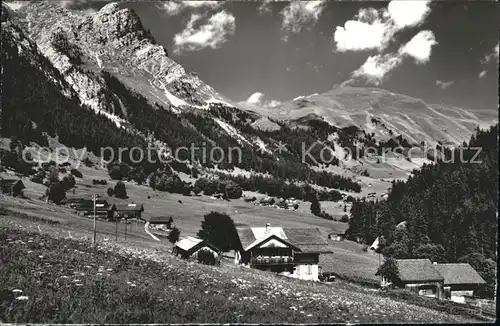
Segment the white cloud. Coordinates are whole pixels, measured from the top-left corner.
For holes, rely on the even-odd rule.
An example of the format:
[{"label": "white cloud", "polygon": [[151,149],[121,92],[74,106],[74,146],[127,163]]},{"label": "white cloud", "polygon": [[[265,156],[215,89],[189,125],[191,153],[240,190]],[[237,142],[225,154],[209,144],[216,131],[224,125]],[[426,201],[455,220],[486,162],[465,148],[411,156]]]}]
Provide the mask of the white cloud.
[{"label": "white cloud", "polygon": [[[393,35],[388,34],[388,30],[386,24],[378,16],[378,12],[373,8],[375,14],[377,15],[377,18],[370,22],[359,20],[353,20],[347,21],[343,27],[337,26],[334,35],[337,51],[343,52],[346,51],[357,51],[371,49],[377,49],[381,50],[385,48],[389,39]],[[368,12],[362,9],[357,16],[360,18]]]},{"label": "white cloud", "polygon": [[397,1],[392,1],[388,4],[387,11],[390,17],[397,27],[399,29],[420,25],[430,12],[429,3],[431,1],[399,1],[395,0]]},{"label": "white cloud", "polygon": [[484,70],[479,73],[479,78],[482,78],[486,76],[487,72],[487,70]]},{"label": "white cloud", "polygon": [[207,23],[196,27],[194,26],[203,16],[199,14],[192,14],[184,30],[174,36],[174,53],[179,54],[184,51],[196,51],[208,47],[215,49],[227,41],[227,36],[235,34],[235,19],[233,15],[225,11],[220,11],[209,18]]},{"label": "white cloud", "polygon": [[436,80],[436,86],[438,86],[442,88],[443,89],[445,89],[449,87],[453,84],[454,84],[454,81],[445,82],[440,80]]},{"label": "white cloud", "polygon": [[414,58],[417,63],[425,63],[429,61],[431,55],[432,47],[438,44],[432,31],[427,30],[421,31],[410,40],[407,44],[400,48],[399,52],[402,54],[406,54]]},{"label": "white cloud", "polygon": [[318,20],[325,7],[326,1],[322,0],[323,1],[293,1],[289,3],[289,5],[284,8],[281,13],[283,20],[282,22],[283,40],[287,41],[290,33],[297,34],[304,28],[309,28],[315,24]]},{"label": "white cloud", "polygon": [[499,58],[499,45],[497,44],[494,48],[491,53],[486,54],[483,60],[482,61],[483,65],[485,63],[487,63],[495,59],[496,60],[500,59]]},{"label": "white cloud", "polygon": [[360,51],[376,49],[380,52],[387,48],[394,35],[399,31],[405,28],[418,25],[424,21],[430,11],[429,1],[391,1],[387,8],[377,10],[373,8],[364,8],[360,9],[354,19],[347,21],[343,26],[337,26],[334,35],[334,39],[336,46],[336,50],[340,52],[351,51]]},{"label": "white cloud", "polygon": [[193,9],[204,9],[212,10],[220,7],[225,3],[222,1],[166,1],[166,2],[159,4],[167,14],[172,15],[176,15],[188,8]]},{"label": "white cloud", "polygon": [[[348,83],[355,82],[355,79],[360,78],[364,79],[368,82],[377,85],[381,84],[391,71],[401,65],[406,57],[412,57],[418,63],[422,64],[428,62],[430,58],[432,47],[437,43],[434,38],[434,34],[430,31],[421,31],[416,35],[407,43],[401,46],[399,50],[395,53],[380,54],[368,57],[364,64],[359,68],[351,73],[351,79]],[[445,86],[447,87],[452,84]]]},{"label": "white cloud", "polygon": [[378,85],[383,81],[390,71],[402,64],[403,59],[400,55],[392,53],[382,55],[380,54],[368,57],[364,64],[359,68],[351,73],[351,76],[355,78],[364,78],[368,82],[373,84]]},{"label": "white cloud", "polygon": [[280,101],[276,100],[267,101],[263,101],[264,95],[263,93],[259,92],[254,92],[245,102],[248,104],[256,105],[264,107],[272,108],[280,105],[281,103]]},{"label": "white cloud", "polygon": [[248,103],[252,104],[256,104],[261,103],[262,97],[263,99],[264,94],[260,92],[256,92],[250,96],[246,101]]}]

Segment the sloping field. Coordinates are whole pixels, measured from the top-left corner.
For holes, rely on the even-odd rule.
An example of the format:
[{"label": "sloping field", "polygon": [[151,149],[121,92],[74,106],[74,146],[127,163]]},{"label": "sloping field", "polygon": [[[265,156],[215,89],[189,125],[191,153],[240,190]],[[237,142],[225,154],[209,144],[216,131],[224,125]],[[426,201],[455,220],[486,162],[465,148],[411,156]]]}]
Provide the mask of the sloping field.
[{"label": "sloping field", "polygon": [[[272,274],[233,266],[212,267],[178,260],[164,251],[143,250],[111,242],[101,242],[96,249],[84,242],[60,238],[60,233],[54,232],[51,236],[27,232],[27,224],[1,217],[0,222],[0,288],[0,322],[16,323],[197,323],[201,322],[224,323],[386,323],[404,322],[421,323],[431,322],[462,323],[470,320],[383,297],[363,288],[343,283],[325,285],[279,277]],[[56,231],[55,226],[44,226],[45,232]]]}]

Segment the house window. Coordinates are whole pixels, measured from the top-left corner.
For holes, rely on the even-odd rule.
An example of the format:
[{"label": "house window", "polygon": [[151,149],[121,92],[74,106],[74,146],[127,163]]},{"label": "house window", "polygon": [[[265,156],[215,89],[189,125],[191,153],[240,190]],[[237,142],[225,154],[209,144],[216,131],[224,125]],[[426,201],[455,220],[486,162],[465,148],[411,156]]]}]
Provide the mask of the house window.
[{"label": "house window", "polygon": [[420,294],[423,295],[433,295],[434,293],[433,289],[429,288],[423,288],[425,289],[420,289]]}]

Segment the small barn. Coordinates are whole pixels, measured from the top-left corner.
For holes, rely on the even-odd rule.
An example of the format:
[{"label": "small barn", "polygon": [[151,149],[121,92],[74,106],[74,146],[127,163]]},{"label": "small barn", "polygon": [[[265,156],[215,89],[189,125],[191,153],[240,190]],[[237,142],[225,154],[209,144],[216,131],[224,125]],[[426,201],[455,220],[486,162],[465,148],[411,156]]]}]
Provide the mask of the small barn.
[{"label": "small barn", "polygon": [[444,298],[453,301],[461,303],[465,303],[467,297],[471,298],[474,294],[474,291],[481,285],[485,284],[485,281],[469,263],[439,263],[433,265],[444,279],[443,285],[444,287]]},{"label": "small barn", "polygon": [[260,205],[263,206],[269,206],[274,204],[275,202],[275,200],[273,198],[269,197],[265,198],[261,198],[259,202]]},{"label": "small barn", "polygon": [[128,219],[131,218],[141,218],[141,216],[144,211],[144,206],[141,204],[130,203],[128,204],[116,204],[116,214],[118,214]]},{"label": "small barn", "polygon": [[173,220],[172,216],[151,216],[153,217],[145,218],[141,218],[150,224],[153,225],[163,225],[167,226],[168,229],[170,229],[173,222]]},{"label": "small barn", "polygon": [[328,237],[330,240],[339,241],[344,241],[345,239],[345,232],[333,232],[328,235]]},{"label": "small barn", "polygon": [[0,178],[0,188],[2,193],[7,194],[13,196],[20,196],[23,194],[23,190],[26,188],[23,182],[19,179],[10,179]]},{"label": "small barn", "polygon": [[288,209],[288,203],[285,201],[280,201],[282,202],[278,202],[276,205],[277,208],[286,209]]},{"label": "small barn", "polygon": [[428,259],[396,259],[399,274],[396,279],[388,279],[383,275],[382,280],[383,284],[391,282],[393,285],[413,291],[421,295],[441,299],[442,295],[444,278],[434,267],[433,263]]},{"label": "small barn", "polygon": [[196,257],[197,253],[201,250],[205,250],[209,251],[213,254],[216,259],[218,259],[220,254],[221,254],[221,250],[216,247],[208,242],[204,240],[197,238],[188,236],[179,240],[175,245],[173,249],[173,254],[182,258],[187,259],[191,257]]},{"label": "small barn", "polygon": [[346,237],[346,232],[348,228],[348,223],[339,223],[331,230],[334,232],[330,232],[327,237],[331,240],[336,241],[344,241]]}]

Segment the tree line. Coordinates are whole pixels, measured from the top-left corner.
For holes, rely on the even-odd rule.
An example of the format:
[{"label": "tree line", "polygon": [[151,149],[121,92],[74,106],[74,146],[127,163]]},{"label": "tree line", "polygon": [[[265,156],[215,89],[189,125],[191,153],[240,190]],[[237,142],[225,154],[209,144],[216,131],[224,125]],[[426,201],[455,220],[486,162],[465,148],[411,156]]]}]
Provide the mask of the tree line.
[{"label": "tree line", "polygon": [[[489,284],[480,293],[492,296],[495,282],[496,250],[498,223],[496,218],[498,203],[497,199],[498,179],[498,150],[497,146],[498,124],[487,130],[477,130],[466,145],[454,150],[435,164],[426,164],[421,169],[413,171],[412,175],[406,182],[400,181],[394,182],[386,200],[382,201],[355,200],[351,209],[351,217],[347,234],[351,239],[360,238],[368,245],[379,236],[383,236],[386,241],[383,252],[387,257],[398,258],[427,258],[439,262],[469,262]],[[473,147],[482,149],[478,157],[474,158],[477,151]],[[472,163],[473,158],[481,163]],[[449,155],[454,155],[453,162]]]}]

